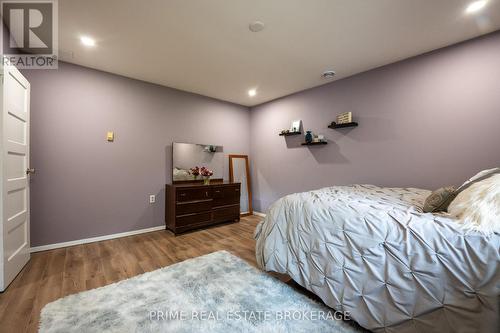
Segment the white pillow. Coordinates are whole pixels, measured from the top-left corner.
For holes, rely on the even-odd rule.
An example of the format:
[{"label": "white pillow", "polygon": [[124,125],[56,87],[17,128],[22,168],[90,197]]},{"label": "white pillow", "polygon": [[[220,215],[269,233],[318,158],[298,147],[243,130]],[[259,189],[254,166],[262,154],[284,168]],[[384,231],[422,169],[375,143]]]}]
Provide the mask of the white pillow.
[{"label": "white pillow", "polygon": [[483,177],[491,174],[500,173],[500,168],[496,167],[496,168],[489,169],[481,171],[461,185],[457,190],[459,190]]},{"label": "white pillow", "polygon": [[458,222],[463,224],[466,229],[476,230],[486,234],[495,232],[500,233],[500,174],[495,174],[488,178],[473,184],[458,194],[456,198],[453,200],[448,208],[448,212],[454,217],[458,219]]}]

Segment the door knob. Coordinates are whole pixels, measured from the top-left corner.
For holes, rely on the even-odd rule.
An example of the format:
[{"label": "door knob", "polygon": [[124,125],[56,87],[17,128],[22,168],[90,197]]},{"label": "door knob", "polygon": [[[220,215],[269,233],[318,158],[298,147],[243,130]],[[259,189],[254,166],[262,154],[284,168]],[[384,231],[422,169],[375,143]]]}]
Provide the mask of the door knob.
[{"label": "door knob", "polygon": [[35,174],[36,171],[35,168],[29,168],[26,170],[26,174],[28,175],[31,174]]}]

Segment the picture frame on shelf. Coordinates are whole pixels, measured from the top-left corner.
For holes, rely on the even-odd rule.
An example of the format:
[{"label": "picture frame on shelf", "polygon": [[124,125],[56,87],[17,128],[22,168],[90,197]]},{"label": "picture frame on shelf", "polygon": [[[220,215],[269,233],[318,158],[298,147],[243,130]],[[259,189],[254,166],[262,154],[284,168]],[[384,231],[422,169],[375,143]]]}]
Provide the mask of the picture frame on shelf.
[{"label": "picture frame on shelf", "polygon": [[291,125],[290,130],[290,132],[294,133],[299,132],[301,131],[302,121],[300,120],[294,120]]}]

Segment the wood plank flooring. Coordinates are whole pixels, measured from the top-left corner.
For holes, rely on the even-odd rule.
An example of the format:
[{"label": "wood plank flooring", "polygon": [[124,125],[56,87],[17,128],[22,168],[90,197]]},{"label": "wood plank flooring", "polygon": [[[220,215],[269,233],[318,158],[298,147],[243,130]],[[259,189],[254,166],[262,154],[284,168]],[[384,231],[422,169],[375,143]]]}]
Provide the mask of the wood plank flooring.
[{"label": "wood plank flooring", "polygon": [[0,296],[0,332],[37,332],[40,310],[48,303],[70,294],[95,288],[125,279],[181,261],[220,250],[228,250],[256,267],[255,252],[255,242],[252,234],[261,218],[254,216],[249,216],[241,219],[239,223],[227,224],[184,234],[176,237],[168,231],[158,231],[145,234],[46,251],[32,254],[30,261],[7,289]]}]

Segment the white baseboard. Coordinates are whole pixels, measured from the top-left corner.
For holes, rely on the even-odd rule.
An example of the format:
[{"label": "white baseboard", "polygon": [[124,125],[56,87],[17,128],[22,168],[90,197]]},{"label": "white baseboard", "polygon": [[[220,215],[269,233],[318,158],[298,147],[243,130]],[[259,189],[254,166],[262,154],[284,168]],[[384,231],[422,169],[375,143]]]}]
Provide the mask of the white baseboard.
[{"label": "white baseboard", "polygon": [[159,226],[143,229],[125,232],[107,235],[89,238],[71,241],[52,244],[45,245],[41,246],[31,247],[30,251],[31,253],[66,247],[94,242],[113,239],[130,236],[145,233],[162,230],[164,230],[166,226],[162,225],[164,226]]},{"label": "white baseboard", "polygon": [[259,216],[262,217],[266,217],[266,214],[261,212],[255,211],[253,211],[253,215]]}]

